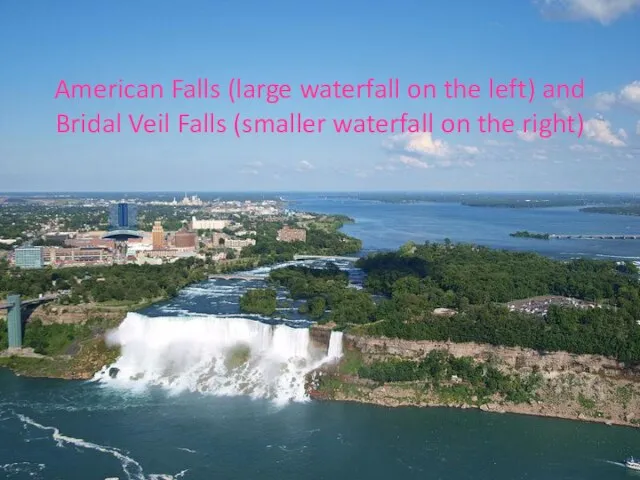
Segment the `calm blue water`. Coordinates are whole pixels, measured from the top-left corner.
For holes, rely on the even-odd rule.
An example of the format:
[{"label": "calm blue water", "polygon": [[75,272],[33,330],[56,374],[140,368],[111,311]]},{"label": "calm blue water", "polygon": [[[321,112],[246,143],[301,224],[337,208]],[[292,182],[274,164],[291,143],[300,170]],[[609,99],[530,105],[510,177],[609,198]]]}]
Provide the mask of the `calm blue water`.
[{"label": "calm blue water", "polygon": [[626,258],[636,260],[640,259],[640,240],[541,240],[509,237],[510,233],[522,230],[539,233],[570,234],[640,234],[640,217],[589,213],[580,212],[577,207],[520,209],[469,207],[458,204],[430,203],[398,204],[359,200],[303,196],[294,199],[294,209],[298,210],[347,215],[358,220],[355,224],[346,225],[343,229],[346,233],[362,239],[364,250],[394,249],[406,242],[443,241],[446,237],[455,242],[465,242],[505,249],[536,251],[540,253],[558,258],[568,258],[580,256]]},{"label": "calm blue water", "polygon": [[[182,478],[187,479],[390,479],[588,480],[635,478],[616,462],[631,454],[640,454],[640,430],[567,421],[453,409],[392,409],[354,404],[324,403],[292,403],[280,408],[267,399],[216,396],[210,392],[171,394],[157,386],[136,392],[119,390],[92,382],[72,382],[18,378],[7,371],[0,371],[0,478],[82,480],[115,477],[122,479]],[[496,247],[537,250],[555,256],[596,255],[637,257],[640,243],[632,241],[598,241],[552,242],[512,239],[507,234],[519,229],[559,233],[601,233],[640,232],[639,219],[604,215],[587,215],[571,209],[531,210],[484,209],[442,204],[400,205],[350,201],[326,201],[307,197],[296,208],[346,214],[358,220],[344,230],[364,240],[365,250],[394,248],[407,241],[442,240],[471,241]],[[244,281],[209,281],[185,289],[176,299],[153,306],[142,313],[149,317],[167,316],[189,318],[209,316],[241,317],[236,301],[245,289],[261,285],[260,280]],[[296,305],[283,305],[279,314],[291,326],[304,327],[307,321],[297,313]]]}]

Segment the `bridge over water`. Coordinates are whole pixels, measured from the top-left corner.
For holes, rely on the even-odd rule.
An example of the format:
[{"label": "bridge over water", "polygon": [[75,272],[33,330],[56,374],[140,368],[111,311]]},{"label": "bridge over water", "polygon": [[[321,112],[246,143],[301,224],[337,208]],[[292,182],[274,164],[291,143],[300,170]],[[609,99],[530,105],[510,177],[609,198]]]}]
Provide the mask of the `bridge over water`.
[{"label": "bridge over water", "polygon": [[52,294],[50,295],[43,295],[37,298],[21,301],[20,295],[9,295],[6,303],[0,303],[0,310],[8,310],[8,332],[9,348],[22,348],[23,326],[22,307],[36,305],[57,299],[59,294]]},{"label": "bridge over water", "polygon": [[294,260],[311,260],[315,259],[322,260],[331,260],[344,261],[355,262],[360,259],[360,257],[338,256],[331,256],[309,255],[294,255]]},{"label": "bridge over water", "polygon": [[244,274],[213,274],[208,277],[210,279],[233,280],[248,280],[246,281],[255,280],[263,280],[267,277],[258,275]]},{"label": "bridge over water", "polygon": [[548,239],[574,239],[597,240],[640,240],[640,234],[550,234]]}]

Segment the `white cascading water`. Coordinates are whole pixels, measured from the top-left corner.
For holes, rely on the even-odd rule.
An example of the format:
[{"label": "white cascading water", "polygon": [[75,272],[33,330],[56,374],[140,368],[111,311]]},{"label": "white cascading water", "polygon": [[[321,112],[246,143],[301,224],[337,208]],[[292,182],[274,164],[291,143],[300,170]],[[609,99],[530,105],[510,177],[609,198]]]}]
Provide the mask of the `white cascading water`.
[{"label": "white cascading water", "polygon": [[331,360],[335,360],[341,358],[343,353],[343,332],[336,331],[332,331],[331,334],[330,339],[327,356]]},{"label": "white cascading water", "polygon": [[[308,328],[292,328],[285,325],[271,325],[247,319],[212,316],[188,317],[148,317],[135,313],[129,313],[121,325],[107,336],[107,343],[121,346],[121,356],[116,362],[97,373],[95,378],[105,383],[129,389],[142,389],[152,385],[164,387],[172,392],[190,391],[223,395],[249,395],[255,398],[269,398],[281,404],[290,401],[303,401],[307,399],[304,387],[305,374],[326,362],[340,357],[342,352],[342,332],[332,332],[329,351],[320,350],[311,345]],[[110,372],[117,372],[112,379]]]}]

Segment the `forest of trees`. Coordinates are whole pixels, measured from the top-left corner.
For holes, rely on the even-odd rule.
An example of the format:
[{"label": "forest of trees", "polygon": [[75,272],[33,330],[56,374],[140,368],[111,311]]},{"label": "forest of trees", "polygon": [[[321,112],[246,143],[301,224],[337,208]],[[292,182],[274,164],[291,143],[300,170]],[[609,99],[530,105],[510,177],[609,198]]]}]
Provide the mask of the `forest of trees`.
[{"label": "forest of trees", "polygon": [[632,205],[606,206],[600,206],[586,207],[579,210],[587,213],[595,213],[610,214],[621,215],[636,216],[640,216],[640,204],[634,204]]},{"label": "forest of trees", "polygon": [[509,233],[511,237],[522,238],[527,238],[545,240],[549,240],[550,238],[550,234],[546,233],[533,233],[525,230],[523,231],[517,231],[513,233]]},{"label": "forest of trees", "polygon": [[[96,318],[89,319],[85,324],[69,324],[57,323],[44,325],[38,318],[29,320],[26,326],[23,339],[23,346],[27,348],[33,348],[35,353],[46,355],[70,354],[73,346],[96,335],[114,327],[114,321]],[[8,337],[6,321],[0,320],[0,350],[8,348]]]},{"label": "forest of trees", "polygon": [[137,302],[173,296],[183,287],[206,278],[207,266],[204,261],[195,258],[179,259],[173,263],[158,265],[119,265],[99,267],[85,267],[58,269],[49,268],[33,270],[28,270],[10,268],[6,261],[0,261],[0,298],[10,293],[17,293],[26,298],[33,298],[42,293],[61,290],[70,292],[60,301],[75,304],[89,302],[122,301]]},{"label": "forest of trees", "polygon": [[[447,242],[443,244],[406,245],[396,252],[375,254],[360,260],[357,264],[366,273],[365,290],[350,289],[346,274],[334,266],[326,270],[292,267],[276,270],[270,274],[271,281],[289,289],[292,298],[307,300],[302,310],[320,321],[334,321],[342,328],[360,324],[358,331],[367,334],[405,339],[487,343],[496,345],[519,346],[544,351],[564,350],[575,353],[607,355],[628,363],[640,363],[640,288],[637,268],[631,263],[583,259],[563,262],[532,253],[511,252]],[[599,307],[586,308],[551,306],[544,316],[508,310],[506,303],[514,300],[547,295],[577,298],[593,302]],[[454,316],[439,315],[433,310],[442,307],[454,309]]]},{"label": "forest of trees", "polygon": [[326,255],[344,255],[356,253],[362,249],[362,242],[358,239],[346,235],[338,230],[342,225],[342,221],[335,219],[331,219],[325,224],[326,228],[311,225],[307,230],[306,242],[283,242],[277,240],[277,231],[284,225],[276,222],[259,224],[256,227],[256,245],[244,248],[241,253],[241,257],[264,256],[278,256],[286,260],[291,260],[295,254]]},{"label": "forest of trees", "polygon": [[[300,312],[307,313],[314,319],[318,320],[322,319],[333,321],[340,324],[355,323],[367,323],[374,320],[376,305],[372,298],[368,293],[348,287],[348,275],[333,264],[329,264],[326,269],[316,269],[294,266],[275,270],[271,272],[269,278],[270,282],[288,288],[291,298],[307,300]],[[330,315],[326,315],[326,310],[330,310]]]},{"label": "forest of trees", "polygon": [[[562,262],[531,253],[509,252],[468,245],[427,244],[421,246],[409,245],[397,252],[375,255],[360,261],[359,265],[367,274],[366,287],[371,293],[384,295],[386,299],[379,303],[376,315],[378,323],[367,326],[367,333],[410,339],[449,340],[460,342],[471,341],[500,345],[519,346],[545,351],[565,350],[570,352],[608,355],[632,363],[640,362],[640,291],[637,268],[633,264],[584,259]],[[599,303],[602,307],[589,309],[550,307],[545,317],[509,311],[504,302],[542,295],[557,295],[588,300]],[[456,316],[444,317],[431,313],[435,307],[449,307],[458,309]]]},{"label": "forest of trees", "polygon": [[273,289],[267,288],[265,289],[253,289],[249,290],[242,295],[239,302],[240,310],[245,313],[267,315],[271,315],[276,311],[277,303],[277,292]]}]

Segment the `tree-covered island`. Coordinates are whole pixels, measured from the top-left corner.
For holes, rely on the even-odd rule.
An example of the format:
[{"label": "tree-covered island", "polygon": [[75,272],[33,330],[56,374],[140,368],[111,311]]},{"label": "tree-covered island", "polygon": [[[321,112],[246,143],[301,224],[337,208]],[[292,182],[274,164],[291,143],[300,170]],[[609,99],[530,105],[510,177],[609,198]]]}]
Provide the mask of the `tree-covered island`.
[{"label": "tree-covered island", "polygon": [[[578,354],[597,354],[612,357],[631,365],[640,364],[640,288],[637,268],[631,263],[583,259],[566,262],[550,259],[537,254],[505,251],[470,245],[426,243],[422,245],[407,244],[397,252],[373,254],[356,262],[366,272],[365,289],[359,290],[349,285],[347,274],[332,266],[325,270],[294,266],[271,271],[268,281],[288,289],[292,299],[305,299],[308,304],[307,310],[322,322],[330,322],[355,333],[403,339],[485,343],[494,345],[517,346],[543,351],[565,351]],[[543,314],[511,308],[506,304],[515,300],[546,296],[575,299],[572,304],[557,305],[550,301]]]},{"label": "tree-covered island", "polygon": [[510,234],[511,237],[522,238],[528,238],[544,240],[549,240],[550,238],[550,234],[548,233],[534,233],[524,230],[526,231],[518,231]]},{"label": "tree-covered island", "polygon": [[[293,267],[276,272],[271,281],[293,288],[292,297],[326,300],[325,312],[316,314],[322,321],[345,332],[347,345],[344,357],[334,369],[325,369],[322,375],[311,374],[307,385],[314,397],[368,402],[386,405],[462,405],[500,410],[640,425],[640,388],[637,379],[640,373],[640,288],[637,268],[633,263],[582,259],[562,262],[531,253],[508,252],[470,245],[432,244],[417,245],[409,243],[396,252],[372,254],[356,264],[366,272],[365,290],[357,291],[361,301],[346,313],[350,303],[343,299],[354,292],[335,271],[333,281]],[[600,369],[604,358],[609,358],[609,372]],[[562,352],[568,352],[574,360],[565,362]]]}]

